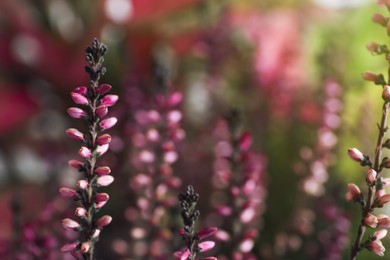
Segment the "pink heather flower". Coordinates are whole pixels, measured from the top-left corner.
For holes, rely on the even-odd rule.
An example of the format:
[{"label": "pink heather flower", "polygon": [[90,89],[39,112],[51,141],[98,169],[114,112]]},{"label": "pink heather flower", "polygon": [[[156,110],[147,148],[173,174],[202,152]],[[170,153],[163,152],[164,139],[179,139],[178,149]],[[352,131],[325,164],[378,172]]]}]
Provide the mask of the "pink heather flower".
[{"label": "pink heather flower", "polygon": [[68,160],[68,165],[78,170],[79,170],[83,167],[83,163],[79,161],[75,160],[70,160],[69,162]]},{"label": "pink heather flower", "polygon": [[99,155],[100,156],[104,154],[108,151],[109,145],[110,144],[103,144],[105,145],[98,146],[96,150],[96,151]]},{"label": "pink heather flower", "polygon": [[102,208],[107,202],[108,201],[101,201],[96,203],[95,204],[95,208],[98,209]]},{"label": "pink heather flower", "polygon": [[79,155],[85,158],[90,158],[92,154],[91,150],[84,146],[82,147],[81,147],[79,151]]},{"label": "pink heather flower", "polygon": [[105,215],[103,216],[96,221],[96,225],[100,228],[101,228],[108,225],[112,221],[112,217],[108,215]]},{"label": "pink heather flower", "polygon": [[375,228],[377,227],[378,221],[377,217],[371,214],[368,214],[364,219],[364,223],[365,225],[370,227]]},{"label": "pink heather flower", "polygon": [[155,157],[153,153],[147,150],[142,150],[144,151],[141,151],[139,155],[139,160],[140,158],[141,162],[146,163],[152,163],[154,161]]},{"label": "pink heather flower", "polygon": [[77,207],[75,211],[75,215],[79,217],[84,217],[86,215],[86,211],[85,209],[81,207]]},{"label": "pink heather flower", "polygon": [[200,252],[204,252],[210,250],[215,246],[215,242],[213,241],[205,241],[198,244],[198,245]]},{"label": "pink heather flower", "polygon": [[92,237],[95,238],[99,237],[101,230],[100,229],[96,229],[94,232]]},{"label": "pink heather flower", "polygon": [[103,84],[101,85],[96,88],[96,92],[101,95],[106,93],[111,90],[112,86],[111,88],[111,85],[107,84]]},{"label": "pink heather flower", "polygon": [[374,73],[370,72],[366,72],[362,73],[362,76],[364,80],[369,81],[376,82],[378,78],[378,75]]},{"label": "pink heather flower", "polygon": [[248,239],[245,239],[240,243],[239,248],[241,252],[246,253],[250,252],[252,249],[254,245],[254,243],[253,239],[252,239],[246,238]]},{"label": "pink heather flower", "polygon": [[382,181],[384,184],[382,185],[386,186],[390,186],[390,178],[383,178]]},{"label": "pink heather flower", "polygon": [[358,201],[362,198],[362,194],[359,188],[356,184],[350,183],[348,185],[348,192],[346,194],[346,199],[349,201]]},{"label": "pink heather flower", "polygon": [[383,16],[383,15],[379,13],[375,13],[372,17],[372,20],[373,22],[383,26],[386,27],[388,22],[388,19]]},{"label": "pink heather flower", "polygon": [[95,112],[96,114],[99,118],[103,118],[106,114],[107,116],[108,110],[109,109],[105,106],[99,106],[96,110]]},{"label": "pink heather flower", "polygon": [[379,50],[378,47],[379,49],[380,45],[374,42],[371,42],[366,45],[367,49],[371,52],[375,52]]},{"label": "pink heather flower", "polygon": [[158,122],[161,118],[161,116],[159,112],[155,110],[150,110],[147,115],[148,119],[152,122]]},{"label": "pink heather flower", "polygon": [[381,214],[378,217],[378,221],[377,226],[378,228],[382,228],[386,229],[390,228],[390,219],[387,215]]},{"label": "pink heather flower", "polygon": [[181,112],[177,110],[172,110],[174,111],[170,111],[167,115],[167,119],[170,124],[175,124],[179,122],[182,118],[182,114]]},{"label": "pink heather flower", "polygon": [[255,214],[255,209],[253,207],[249,207],[245,209],[241,212],[240,216],[240,220],[244,223],[248,223],[254,218]]},{"label": "pink heather flower", "polygon": [[117,122],[117,118],[115,117],[111,117],[106,119],[105,119],[100,122],[100,127],[103,129],[101,130],[106,130],[114,126]]},{"label": "pink heather flower", "polygon": [[87,92],[87,87],[83,86],[78,86],[80,87],[76,87],[73,91],[75,93],[82,94],[80,95],[85,95]]},{"label": "pink heather flower", "polygon": [[215,227],[207,227],[209,228],[205,228],[198,232],[198,238],[201,240],[205,238],[209,237],[216,233],[217,230],[219,230]]},{"label": "pink heather flower", "polygon": [[381,241],[377,240],[373,240],[375,241],[372,241],[369,245],[368,249],[379,256],[384,256],[384,252],[385,250],[384,246],[383,246]]},{"label": "pink heather flower", "polygon": [[78,196],[78,195],[77,191],[76,191],[72,189],[63,187],[62,189],[61,187],[59,191],[61,196],[65,198],[74,198]]},{"label": "pink heather flower", "polygon": [[175,252],[174,254],[177,260],[178,259],[183,260],[187,260],[190,255],[190,251],[188,249],[184,249],[186,250]]},{"label": "pink heather flower", "polygon": [[178,158],[178,154],[174,151],[169,151],[165,153],[164,154],[163,158],[165,162],[171,164],[175,162]]},{"label": "pink heather flower", "polygon": [[250,133],[249,132],[245,132],[240,136],[239,143],[240,149],[241,151],[245,151],[249,149],[251,147],[252,143],[252,137]]},{"label": "pink heather flower", "polygon": [[71,96],[73,100],[76,104],[85,105],[87,105],[89,102],[89,100],[83,95],[76,92],[73,92],[72,91]]},{"label": "pink heather flower", "polygon": [[78,141],[83,141],[84,139],[84,134],[78,130],[74,128],[70,128],[66,130],[66,134],[71,138]]},{"label": "pink heather flower", "polygon": [[111,169],[107,166],[103,166],[99,167],[95,169],[95,173],[100,176],[105,175],[107,175],[111,173]]},{"label": "pink heather flower", "polygon": [[177,105],[182,102],[183,96],[181,92],[174,92],[170,94],[168,98],[168,105],[171,107],[173,107]]},{"label": "pink heather flower", "polygon": [[156,142],[160,140],[160,136],[159,132],[155,129],[149,129],[146,134],[148,140],[152,142]]},{"label": "pink heather flower", "polygon": [[378,198],[377,199],[376,206],[379,207],[384,207],[382,206],[390,201],[390,194],[386,194]]},{"label": "pink heather flower", "polygon": [[386,101],[390,101],[390,86],[384,86],[382,93],[382,98]]},{"label": "pink heather flower", "polygon": [[378,198],[383,196],[386,195],[386,191],[383,189],[378,189],[376,192],[376,197]]},{"label": "pink heather flower", "polygon": [[373,237],[377,238],[376,239],[376,240],[380,240],[384,238],[384,236],[385,238],[387,234],[387,230],[386,229],[383,229],[379,230],[373,233]]},{"label": "pink heather flower", "polygon": [[72,230],[78,229],[80,226],[81,225],[77,222],[71,219],[67,218],[66,218],[62,220],[62,224],[65,229]]},{"label": "pink heather flower", "polygon": [[101,105],[108,107],[112,106],[117,102],[119,97],[116,95],[106,95],[106,96],[102,98],[101,103]]},{"label": "pink heather flower", "polygon": [[100,177],[97,180],[97,184],[100,186],[107,186],[111,184],[114,180],[114,178],[110,175],[104,175]]},{"label": "pink heather flower", "polygon": [[228,216],[231,215],[232,211],[232,209],[228,206],[222,205],[218,205],[216,206],[216,210],[220,215],[224,216]]},{"label": "pink heather flower", "polygon": [[108,134],[104,134],[100,136],[99,136],[96,141],[97,141],[97,144],[101,146],[102,145],[103,145],[107,144],[111,142],[111,136]]},{"label": "pink heather flower", "polygon": [[106,193],[97,193],[95,196],[95,202],[101,202],[105,201],[104,202],[109,200],[109,195]]},{"label": "pink heather flower", "polygon": [[83,110],[79,108],[75,107],[70,107],[72,108],[67,109],[67,111],[70,117],[71,117],[76,119],[83,118],[86,116],[86,112]]},{"label": "pink heather flower", "polygon": [[61,252],[69,252],[76,251],[79,245],[79,242],[74,242],[66,244],[61,248]]},{"label": "pink heather flower", "polygon": [[88,185],[88,181],[86,180],[79,180],[77,183],[77,187],[82,190],[83,190],[87,189]]},{"label": "pink heather flower", "polygon": [[348,150],[348,154],[352,160],[359,162],[362,162],[364,160],[364,156],[363,153],[362,153],[356,148],[349,148]]},{"label": "pink heather flower", "polygon": [[184,228],[181,228],[178,230],[178,234],[181,236],[185,235],[185,231]]},{"label": "pink heather flower", "polygon": [[372,185],[376,180],[377,174],[377,173],[374,169],[370,169],[367,171],[366,178],[367,183]]},{"label": "pink heather flower", "polygon": [[81,245],[80,249],[83,253],[87,253],[90,249],[91,245],[89,241],[85,242],[84,241]]}]

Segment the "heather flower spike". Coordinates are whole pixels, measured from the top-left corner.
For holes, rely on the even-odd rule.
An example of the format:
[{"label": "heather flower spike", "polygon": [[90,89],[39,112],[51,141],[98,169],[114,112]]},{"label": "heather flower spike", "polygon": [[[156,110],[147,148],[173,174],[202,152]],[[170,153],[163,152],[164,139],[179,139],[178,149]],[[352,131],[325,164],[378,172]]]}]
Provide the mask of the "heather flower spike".
[{"label": "heather flower spike", "polygon": [[[390,201],[390,194],[386,194],[385,187],[387,181],[381,176],[383,169],[390,167],[390,160],[382,155],[382,149],[390,148],[389,141],[385,139],[386,134],[388,130],[388,123],[387,123],[390,106],[390,78],[385,79],[384,75],[371,72],[365,72],[362,75],[365,80],[373,82],[374,84],[382,86],[382,93],[383,107],[381,113],[381,119],[378,125],[379,132],[377,138],[373,162],[356,148],[352,148],[348,150],[348,154],[351,159],[355,161],[360,162],[362,166],[369,166],[366,175],[367,192],[365,196],[356,184],[348,184],[348,191],[346,195],[347,200],[359,202],[361,204],[362,216],[360,224],[357,229],[356,236],[352,245],[350,259],[355,260],[361,250],[366,249],[380,256],[384,256],[385,249],[381,241],[387,234],[387,230],[383,229],[376,231],[370,236],[364,239],[367,228],[389,228],[390,219],[385,215],[374,216],[372,213],[376,208],[381,208]],[[380,45],[376,43],[371,43],[367,45],[367,49],[375,55],[384,55],[389,62],[389,50],[387,45]],[[387,33],[389,37],[389,17],[376,13],[372,18],[373,22],[387,28]],[[383,1],[390,13],[389,5],[390,1]]]},{"label": "heather flower spike", "polygon": [[62,247],[61,251],[81,255],[84,260],[91,260],[95,259],[95,247],[102,229],[112,221],[112,217],[108,215],[99,218],[97,215],[98,211],[107,203],[110,195],[98,191],[99,187],[110,185],[115,179],[110,175],[111,169],[107,166],[98,166],[98,158],[102,155],[107,152],[112,137],[108,134],[102,134],[101,132],[114,126],[118,120],[114,117],[104,119],[108,112],[108,108],[114,105],[118,101],[118,96],[106,94],[111,90],[111,86],[107,84],[99,85],[99,81],[106,71],[102,64],[104,60],[103,57],[107,51],[107,47],[96,39],[94,39],[91,47],[86,47],[86,59],[89,65],[84,68],[90,77],[90,85],[78,87],[70,94],[75,104],[82,107],[72,107],[67,110],[68,114],[73,118],[84,119],[87,123],[86,131],[84,133],[74,128],[67,129],[66,134],[72,139],[83,142],[83,146],[78,151],[83,161],[75,160],[70,160],[69,165],[84,174],[77,183],[77,190],[66,188],[61,188],[60,193],[63,197],[81,201],[75,211],[76,220],[68,219],[64,219],[62,223],[64,228],[79,231],[81,235],[78,241],[69,243]]},{"label": "heather flower spike", "polygon": [[183,220],[184,225],[184,229],[179,230],[179,233],[183,239],[186,243],[186,248],[179,252],[175,252],[176,259],[187,260],[193,260],[198,259],[197,254],[211,250],[215,246],[215,242],[211,241],[199,241],[214,234],[217,230],[217,228],[213,227],[206,228],[197,233],[195,230],[195,223],[201,213],[196,208],[199,198],[199,194],[195,193],[193,186],[188,186],[186,193],[180,193],[178,197],[182,208],[181,212],[181,216]]}]

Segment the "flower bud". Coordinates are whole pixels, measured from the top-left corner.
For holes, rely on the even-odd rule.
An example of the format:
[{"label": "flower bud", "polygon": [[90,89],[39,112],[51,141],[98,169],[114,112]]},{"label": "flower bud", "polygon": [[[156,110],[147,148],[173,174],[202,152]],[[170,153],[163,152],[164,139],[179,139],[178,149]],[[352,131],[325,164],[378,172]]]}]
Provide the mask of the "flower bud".
[{"label": "flower bud", "polygon": [[383,228],[386,229],[390,228],[390,219],[387,215],[381,214],[377,217],[378,219],[377,227],[379,228]]},{"label": "flower bud", "polygon": [[366,176],[366,182],[371,185],[373,185],[376,180],[377,174],[377,172],[373,169],[372,168],[368,170]]},{"label": "flower bud", "polygon": [[66,134],[71,138],[78,141],[83,141],[84,139],[84,134],[78,130],[74,128],[70,128],[66,130]]},{"label": "flower bud", "polygon": [[373,233],[373,237],[377,238],[376,239],[376,240],[380,240],[384,238],[384,236],[385,238],[387,234],[387,230],[386,229],[383,229],[379,230]]},{"label": "flower bud", "polygon": [[102,98],[101,103],[101,105],[108,107],[113,106],[117,101],[119,97],[116,95],[106,95],[106,96]]},{"label": "flower bud", "polygon": [[83,110],[79,108],[75,107],[72,107],[68,109],[67,112],[69,116],[76,119],[83,118],[86,116],[86,112]]},{"label": "flower bud", "polygon": [[77,183],[77,187],[82,190],[83,190],[87,189],[88,185],[88,184],[87,180],[79,180]]},{"label": "flower bud", "polygon": [[107,186],[111,184],[114,180],[114,178],[110,175],[104,175],[100,177],[97,180],[97,184],[100,186]]},{"label": "flower bud", "polygon": [[97,141],[98,145],[101,145],[99,146],[110,143],[111,141],[111,136],[108,134],[104,134],[100,136],[99,136],[96,141]]},{"label": "flower bud", "polygon": [[87,87],[83,86],[78,86],[80,87],[76,87],[73,91],[73,93],[77,93],[83,95],[85,95],[87,92]]},{"label": "flower bud", "polygon": [[348,192],[346,194],[346,199],[349,201],[360,201],[362,198],[362,194],[358,186],[352,183],[349,183],[348,186]]},{"label": "flower bud", "polygon": [[388,101],[386,102],[390,101],[390,86],[386,86],[388,85],[384,86],[382,93],[382,98],[386,101]]},{"label": "flower bud", "polygon": [[75,215],[79,217],[84,217],[86,214],[86,209],[85,209],[81,207],[77,207],[75,211]]},{"label": "flower bud", "polygon": [[99,106],[96,110],[95,112],[96,114],[99,118],[103,118],[106,114],[107,116],[108,110],[109,109],[105,106]]},{"label": "flower bud", "polygon": [[378,198],[377,197],[376,204],[374,204],[378,207],[383,207],[383,205],[384,205],[390,201],[390,194],[386,194],[382,196]]},{"label": "flower bud", "polygon": [[103,216],[96,221],[96,225],[100,228],[101,228],[108,225],[112,221],[112,217],[108,215],[105,215]]},{"label": "flower bud", "polygon": [[91,245],[89,241],[84,242],[82,243],[80,248],[81,252],[86,253],[90,250]]},{"label": "flower bud", "polygon": [[168,123],[173,124],[175,124],[179,122],[182,118],[182,114],[181,112],[177,110],[174,110],[170,112],[167,115],[167,119]]},{"label": "flower bud", "polygon": [[103,84],[97,87],[96,88],[96,92],[101,95],[106,93],[111,90],[112,87],[108,84]]},{"label": "flower bud", "polygon": [[385,27],[387,26],[387,23],[388,19],[381,14],[380,13],[376,13],[372,16],[372,20],[373,22]]},{"label": "flower bud", "polygon": [[101,130],[106,130],[114,126],[117,122],[117,118],[116,117],[113,117],[105,119],[100,122],[100,127],[103,129]]},{"label": "flower bud", "polygon": [[62,224],[65,229],[72,230],[78,230],[76,229],[80,228],[80,224],[77,222],[71,219],[67,218],[66,218],[62,220]]},{"label": "flower bud", "polygon": [[83,147],[80,148],[79,152],[80,156],[84,157],[85,158],[90,158],[92,154],[92,152],[88,148],[83,146]]},{"label": "flower bud", "polygon": [[356,148],[349,148],[348,150],[348,154],[351,159],[358,162],[362,162],[364,160],[364,156],[363,153],[362,153]]},{"label": "flower bud", "polygon": [[97,202],[108,201],[109,199],[109,195],[106,193],[97,193],[95,196],[95,202]]},{"label": "flower bud", "polygon": [[109,147],[109,144],[103,144],[105,145],[98,146],[96,150],[97,154],[100,156],[106,153]]},{"label": "flower bud", "polygon": [[382,49],[380,44],[379,46],[379,44],[374,42],[371,42],[367,44],[366,47],[371,53],[380,54],[382,53]]},{"label": "flower bud", "polygon": [[365,225],[369,227],[376,228],[378,223],[378,221],[377,217],[369,213],[364,219],[363,221]]},{"label": "flower bud", "polygon": [[100,176],[105,175],[111,174],[110,173],[111,171],[109,167],[107,166],[102,166],[100,167],[99,167],[95,169],[95,173]]},{"label": "flower bud", "polygon": [[89,102],[87,98],[85,96],[75,92],[73,92],[72,91],[71,96],[73,100],[76,104],[85,105],[87,105]]},{"label": "flower bud", "polygon": [[99,237],[101,230],[100,229],[96,229],[93,234],[92,237],[92,238],[96,238],[95,239]]},{"label": "flower bud", "polygon": [[203,242],[202,242],[198,244],[198,249],[199,247],[200,252],[204,252],[210,250],[215,246],[215,242],[213,241],[205,241]]},{"label": "flower bud", "polygon": [[63,253],[76,251],[79,245],[79,242],[76,241],[76,242],[69,243],[64,245],[61,249],[61,253],[62,251]]},{"label": "flower bud", "polygon": [[63,187],[62,189],[61,187],[59,191],[61,196],[65,198],[74,198],[78,197],[78,195],[77,191],[74,190],[69,188]]},{"label": "flower bud", "polygon": [[369,81],[376,82],[378,78],[378,75],[374,73],[370,72],[366,72],[362,73],[362,76],[364,80]]},{"label": "flower bud", "polygon": [[198,232],[199,241],[200,240],[201,240],[208,237],[212,236],[217,230],[217,228],[215,227],[207,227],[209,228],[205,228]]},{"label": "flower bud", "polygon": [[368,246],[368,250],[369,250],[374,253],[378,255],[379,256],[384,256],[384,252],[385,250],[384,246],[383,246],[381,241],[377,240],[375,240],[371,242]]},{"label": "flower bud", "polygon": [[79,170],[84,166],[82,162],[75,160],[70,160],[69,162],[68,160],[68,165],[71,166],[71,167],[76,169]]}]

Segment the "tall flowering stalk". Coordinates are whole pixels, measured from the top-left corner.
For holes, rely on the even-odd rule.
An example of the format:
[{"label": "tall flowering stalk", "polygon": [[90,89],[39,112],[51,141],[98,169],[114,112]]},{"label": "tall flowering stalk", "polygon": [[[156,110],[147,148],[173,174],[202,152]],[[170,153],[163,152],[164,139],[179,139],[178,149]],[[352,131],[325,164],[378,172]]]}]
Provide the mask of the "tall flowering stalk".
[{"label": "tall flowering stalk", "polygon": [[[390,201],[390,194],[386,194],[384,187],[390,183],[388,178],[383,178],[381,174],[383,170],[390,167],[390,159],[382,156],[382,148],[390,148],[390,139],[385,140],[385,136],[388,129],[387,120],[389,112],[390,100],[390,70],[389,68],[387,80],[383,74],[377,74],[370,72],[366,72],[361,75],[365,79],[383,87],[382,96],[384,101],[381,120],[378,126],[379,131],[374,156],[373,162],[368,155],[362,153],[356,148],[352,148],[348,149],[348,154],[351,159],[361,164],[362,166],[367,167],[366,176],[366,182],[368,190],[365,195],[356,184],[348,183],[348,191],[346,195],[347,200],[359,203],[361,207],[362,215],[361,221],[358,227],[356,237],[351,249],[351,254],[350,259],[356,259],[358,254],[361,250],[366,249],[380,256],[384,256],[385,249],[381,241],[387,234],[386,228],[390,228],[390,218],[383,214],[377,215],[373,212],[376,208],[380,208]],[[384,55],[385,59],[390,63],[390,52],[387,45],[372,42],[367,45],[368,50],[375,55]],[[390,35],[389,18],[382,15],[383,14],[375,13],[372,18],[373,22],[379,24],[387,29],[387,34]],[[366,229],[375,229],[379,229],[369,236],[365,238]],[[388,11],[390,11],[390,0],[380,1],[386,6]]]},{"label": "tall flowering stalk", "polygon": [[[200,215],[197,205],[199,199],[199,195],[195,192],[193,187],[191,185],[187,187],[186,193],[180,193],[178,197],[181,204],[181,216],[184,224],[184,228],[179,231],[180,234],[187,246],[181,251],[175,253],[176,259],[185,260],[196,260],[198,254],[211,250],[215,246],[215,242],[211,241],[200,241],[206,238],[212,236],[218,229],[214,227],[205,228],[198,232],[196,232],[195,224]],[[212,257],[205,257],[200,260],[215,260],[218,258]]]},{"label": "tall flowering stalk", "polygon": [[261,226],[261,216],[265,209],[265,198],[266,194],[265,185],[265,175],[264,171],[266,162],[264,157],[251,151],[252,139],[250,132],[241,132],[241,124],[240,115],[237,110],[232,110],[226,118],[226,122],[216,131],[221,132],[225,132],[224,137],[220,136],[221,140],[217,144],[215,148],[216,157],[215,166],[215,173],[213,177],[213,184],[217,189],[219,198],[223,194],[225,194],[224,202],[214,205],[216,213],[223,218],[223,224],[216,234],[216,238],[224,242],[219,259],[256,259],[256,255],[252,251]]},{"label": "tall flowering stalk", "polygon": [[91,260],[96,259],[94,255],[96,242],[99,240],[99,236],[102,229],[111,222],[112,218],[108,214],[98,218],[97,214],[100,210],[107,202],[109,198],[108,194],[103,192],[99,192],[99,188],[110,185],[114,179],[110,174],[111,170],[108,166],[103,166],[98,164],[98,159],[108,150],[111,139],[111,135],[101,133],[117,124],[117,119],[114,117],[105,118],[109,108],[117,102],[119,96],[107,94],[110,90],[111,86],[107,84],[99,85],[99,81],[106,71],[102,64],[104,60],[103,56],[106,54],[107,47],[96,39],[94,39],[91,47],[86,47],[86,59],[89,65],[84,68],[90,77],[90,87],[80,86],[70,93],[74,102],[82,107],[72,107],[67,110],[68,114],[73,118],[86,120],[89,129],[84,133],[74,128],[70,128],[66,132],[69,137],[83,144],[79,151],[79,155],[85,160],[83,162],[76,160],[70,160],[68,164],[83,174],[83,177],[77,183],[77,189],[65,188],[60,188],[60,193],[63,197],[72,199],[81,203],[75,210],[75,214],[78,218],[78,221],[67,218],[62,221],[63,228],[81,232],[80,240],[69,243],[62,247],[62,252],[69,252],[76,256],[81,255],[85,259]]}]

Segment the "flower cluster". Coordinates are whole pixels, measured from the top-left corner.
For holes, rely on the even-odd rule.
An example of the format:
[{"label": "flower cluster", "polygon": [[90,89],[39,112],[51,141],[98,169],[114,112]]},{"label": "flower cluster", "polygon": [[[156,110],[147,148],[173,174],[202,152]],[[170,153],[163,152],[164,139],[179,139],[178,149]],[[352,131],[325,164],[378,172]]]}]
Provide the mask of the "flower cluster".
[{"label": "flower cluster", "polygon": [[[185,260],[196,260],[198,254],[211,250],[215,246],[215,242],[211,241],[200,241],[213,235],[217,230],[217,228],[213,227],[206,228],[196,233],[195,226],[196,220],[199,218],[200,214],[196,207],[199,199],[199,194],[195,193],[193,186],[188,186],[186,193],[180,193],[178,198],[181,203],[182,210],[181,211],[181,216],[183,220],[184,225],[183,229],[179,230],[179,233],[183,239],[186,243],[186,247],[181,251],[174,253],[176,259]],[[212,257],[205,257],[200,260],[215,260],[218,258]]]},{"label": "flower cluster", "polygon": [[[170,91],[167,80],[166,67],[161,64],[156,64],[156,84],[153,89],[156,94],[148,95],[141,92],[131,84],[128,89],[133,96],[137,96],[140,100],[134,100],[129,96],[127,100],[130,109],[134,111],[134,121],[128,125],[129,136],[131,137],[131,160],[132,172],[129,183],[130,190],[129,195],[135,204],[125,210],[125,216],[131,225],[129,233],[132,241],[128,243],[120,238],[113,243],[114,251],[122,256],[130,256],[134,258],[165,259],[170,256],[174,248],[174,236],[171,230],[177,229],[177,224],[172,217],[173,206],[176,202],[176,195],[181,185],[181,181],[174,173],[173,166],[179,158],[177,145],[185,138],[185,132],[181,127],[182,113],[179,107],[184,96],[178,91]],[[146,102],[139,103],[141,99]]]},{"label": "flower cluster", "polygon": [[94,247],[99,238],[101,230],[111,222],[112,216],[106,215],[99,218],[96,215],[109,199],[109,194],[97,191],[99,188],[110,185],[115,179],[110,175],[111,170],[108,166],[98,165],[98,158],[107,152],[112,137],[108,134],[103,134],[102,132],[114,126],[118,120],[114,117],[105,118],[110,107],[114,105],[118,99],[117,95],[106,94],[111,90],[111,86],[107,84],[98,85],[100,77],[104,75],[105,69],[102,65],[107,47],[96,39],[93,40],[92,47],[86,47],[86,59],[89,65],[84,68],[90,77],[90,83],[89,87],[81,86],[72,91],[71,96],[74,102],[82,107],[72,107],[68,109],[68,114],[73,118],[86,120],[88,127],[88,131],[84,133],[74,128],[70,128],[66,132],[70,138],[83,143],[78,153],[85,161],[70,160],[69,165],[83,174],[83,177],[77,183],[77,189],[65,188],[60,188],[60,193],[63,197],[72,199],[81,203],[75,210],[75,214],[78,218],[77,221],[67,218],[62,221],[62,225],[66,229],[77,231],[81,233],[82,237],[77,241],[69,243],[62,247],[62,252],[69,252],[76,256],[81,254],[86,259],[94,259]]},{"label": "flower cluster", "polygon": [[219,140],[215,147],[216,158],[214,164],[214,169],[213,184],[219,197],[224,194],[223,202],[217,202],[214,206],[216,215],[223,217],[223,224],[216,234],[216,238],[223,242],[221,252],[224,253],[217,257],[220,259],[256,259],[255,254],[251,252],[254,246],[261,224],[261,216],[265,209],[265,198],[266,194],[264,169],[266,165],[265,157],[251,152],[252,138],[250,132],[240,132],[241,123],[240,116],[237,110],[232,110],[217,128],[219,135]]},{"label": "flower cluster", "polygon": [[[386,133],[388,129],[387,121],[390,105],[390,77],[386,80],[384,74],[376,74],[372,72],[366,72],[361,75],[366,80],[382,87],[382,92],[383,106],[381,114],[381,120],[378,126],[379,131],[375,148],[374,158],[372,161],[369,156],[363,153],[358,148],[352,148],[348,149],[348,155],[354,161],[358,162],[362,166],[367,168],[365,177],[367,188],[367,193],[363,193],[357,184],[351,183],[348,184],[348,190],[346,194],[346,199],[360,204],[362,213],[362,219],[357,231],[356,238],[351,250],[351,259],[355,259],[361,250],[366,249],[382,257],[385,250],[380,240],[386,236],[387,232],[384,228],[389,228],[390,218],[382,213],[378,215],[373,212],[376,208],[380,208],[390,201],[390,194],[386,194],[384,187],[389,184],[389,179],[381,176],[383,170],[390,167],[390,160],[382,155],[382,150],[386,148],[390,148],[390,139],[386,139]],[[373,55],[384,55],[390,65],[390,52],[387,46],[373,42],[367,44],[367,48]],[[381,14],[377,13],[372,16],[373,22],[378,24],[387,29],[387,34],[389,34],[388,18]],[[364,240],[364,236],[368,228],[374,228],[383,229],[376,232]],[[389,11],[390,9],[390,1],[382,1]]]},{"label": "flower cluster", "polygon": [[[300,155],[303,160],[309,164],[309,170],[310,174],[303,179],[301,183],[303,191],[309,195],[319,197],[325,193],[325,189],[324,185],[329,179],[328,169],[332,162],[333,151],[332,151],[338,142],[337,137],[335,132],[340,125],[340,121],[339,113],[342,107],[340,99],[341,89],[339,85],[335,81],[327,80],[324,85],[324,90],[325,98],[323,101],[324,105],[322,111],[320,126],[317,132],[317,139],[316,144],[313,148],[305,147],[300,150]],[[307,166],[300,162],[295,165],[295,171],[299,174],[304,174],[299,171],[307,171],[306,167]]]}]

